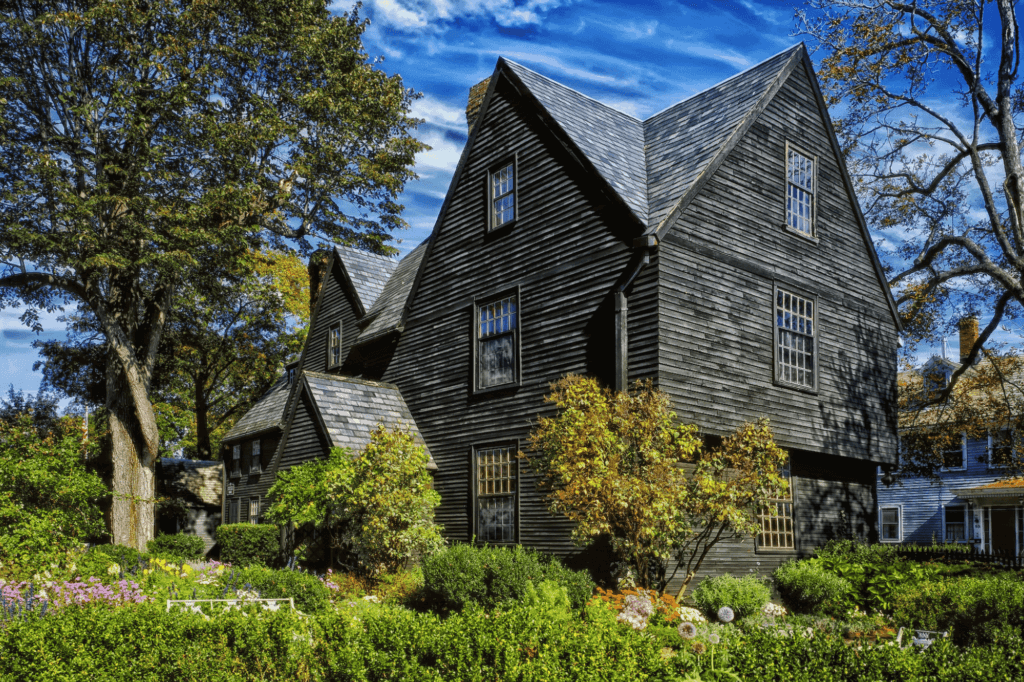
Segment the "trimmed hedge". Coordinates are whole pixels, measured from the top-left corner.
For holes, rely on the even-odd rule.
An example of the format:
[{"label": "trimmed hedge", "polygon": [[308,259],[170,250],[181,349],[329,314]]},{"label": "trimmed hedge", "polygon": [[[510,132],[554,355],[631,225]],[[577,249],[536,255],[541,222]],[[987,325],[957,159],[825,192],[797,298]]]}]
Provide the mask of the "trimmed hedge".
[{"label": "trimmed hedge", "polygon": [[250,566],[229,571],[223,578],[222,582],[233,589],[248,589],[257,591],[262,598],[282,598],[293,597],[296,608],[307,614],[318,613],[326,610],[330,605],[330,591],[320,579],[312,574],[301,571],[283,570],[276,570],[258,566]]},{"label": "trimmed hedge", "polygon": [[147,543],[147,553],[152,556],[180,562],[202,560],[205,556],[206,550],[204,541],[199,536],[181,533],[158,536]]},{"label": "trimmed hedge", "polygon": [[423,560],[424,591],[429,601],[442,611],[460,611],[474,605],[487,609],[509,602],[522,600],[526,596],[527,585],[550,580],[566,588],[572,608],[577,611],[583,608],[593,592],[595,585],[587,571],[573,571],[563,566],[556,558],[519,546],[511,548],[456,544]]},{"label": "trimmed hedge", "polygon": [[216,538],[220,547],[221,561],[242,567],[253,565],[271,567],[281,566],[280,532],[277,526],[266,524],[229,524],[219,526],[216,530]]},{"label": "trimmed hedge", "polygon": [[931,631],[951,629],[953,641],[963,646],[987,644],[1004,631],[1024,633],[1024,582],[994,578],[960,578],[954,580],[926,581],[919,584],[910,584],[897,588],[893,599],[894,619],[898,624]]}]

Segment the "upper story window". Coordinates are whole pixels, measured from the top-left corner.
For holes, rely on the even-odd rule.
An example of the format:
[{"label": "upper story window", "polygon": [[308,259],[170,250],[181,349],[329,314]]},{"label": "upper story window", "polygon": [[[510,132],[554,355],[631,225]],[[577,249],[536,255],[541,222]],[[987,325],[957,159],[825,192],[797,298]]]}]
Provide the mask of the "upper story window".
[{"label": "upper story window", "polygon": [[333,368],[339,366],[341,362],[342,330],[340,321],[331,325],[328,332],[328,368]]},{"label": "upper story window", "polygon": [[259,439],[252,442],[252,448],[250,468],[249,474],[257,474],[261,473],[261,443]]},{"label": "upper story window", "polygon": [[515,384],[519,381],[518,302],[518,293],[476,305],[475,326],[476,342],[476,371],[475,388],[483,389]]},{"label": "upper story window", "polygon": [[517,539],[518,515],[518,461],[515,446],[478,448],[475,451],[476,524],[475,533],[478,541],[493,543],[515,543]]},{"label": "upper story window", "polygon": [[231,476],[236,477],[241,475],[241,444],[236,444],[232,447]]},{"label": "upper story window", "polygon": [[891,507],[882,507],[879,509],[880,537],[883,542],[900,542],[902,538],[901,508],[897,506]]},{"label": "upper story window", "polygon": [[512,223],[516,218],[516,178],[515,161],[513,160],[502,164],[489,172],[489,229],[494,229]]},{"label": "upper story window", "polygon": [[953,442],[946,448],[942,450],[942,468],[945,470],[963,470],[965,467],[965,440],[962,434],[960,437]]},{"label": "upper story window", "polygon": [[815,237],[814,222],[815,196],[816,187],[815,160],[797,151],[787,145],[787,180],[786,223],[787,227],[806,236]]},{"label": "upper story window", "polygon": [[813,390],[817,390],[817,357],[816,338],[817,334],[816,303],[815,298],[802,296],[776,287],[775,315],[776,349],[776,381]]},{"label": "upper story window", "polygon": [[1013,431],[1009,429],[1003,429],[989,433],[988,453],[988,463],[989,467],[1004,467],[1012,464],[1014,451]]}]

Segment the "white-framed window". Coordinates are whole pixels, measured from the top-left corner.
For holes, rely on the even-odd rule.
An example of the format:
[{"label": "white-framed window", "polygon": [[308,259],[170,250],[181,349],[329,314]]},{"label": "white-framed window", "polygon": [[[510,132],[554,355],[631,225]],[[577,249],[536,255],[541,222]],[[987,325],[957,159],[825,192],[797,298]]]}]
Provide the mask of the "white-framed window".
[{"label": "white-framed window", "polygon": [[328,368],[334,368],[340,366],[341,362],[342,334],[342,326],[340,320],[330,326],[328,332],[328,343],[327,347],[328,357],[327,364]]},{"label": "white-framed window", "polygon": [[259,439],[252,441],[252,448],[249,474],[260,474],[262,470],[261,465],[261,441]]},{"label": "white-framed window", "polygon": [[966,436],[962,433],[958,443],[951,443],[949,447],[942,450],[941,454],[943,471],[963,471],[966,467]]},{"label": "white-framed window", "polygon": [[899,506],[886,506],[879,509],[879,528],[880,538],[882,542],[902,542],[902,508]]},{"label": "white-framed window", "polygon": [[817,391],[817,340],[818,330],[816,297],[800,294],[775,286],[775,382]]},{"label": "white-framed window", "polygon": [[232,477],[241,477],[241,444],[232,445],[231,466],[230,472]]},{"label": "white-framed window", "polygon": [[488,174],[489,226],[491,230],[507,225],[515,221],[517,212],[516,193],[516,164],[515,159],[511,159],[490,170]]},{"label": "white-framed window", "polygon": [[950,543],[965,542],[967,539],[967,509],[966,505],[947,505],[944,509],[943,519],[944,537],[945,542]]},{"label": "white-framed window", "polygon": [[519,352],[519,296],[517,292],[479,303],[474,306],[474,333],[475,375],[474,386],[476,390],[518,385],[520,373]]},{"label": "white-framed window", "polygon": [[786,207],[786,227],[812,239],[815,235],[815,228],[816,160],[809,155],[798,151],[787,143],[787,184]]},{"label": "white-framed window", "polygon": [[1003,468],[1012,464],[1014,455],[1014,444],[1013,431],[1009,429],[1001,429],[989,433],[987,455],[988,453],[988,464],[989,468]]},{"label": "white-framed window", "polygon": [[787,467],[783,474],[789,481],[786,497],[771,500],[765,507],[759,510],[758,517],[760,528],[757,540],[757,549],[762,550],[790,550],[795,549],[793,484]]},{"label": "white-framed window", "polygon": [[257,496],[249,498],[249,515],[248,522],[251,524],[258,524],[260,520],[260,498]]},{"label": "white-framed window", "polygon": [[516,543],[518,539],[519,495],[519,464],[517,456],[518,446],[514,445],[475,447],[473,453],[473,485],[475,516],[474,530],[477,541],[491,543]]}]

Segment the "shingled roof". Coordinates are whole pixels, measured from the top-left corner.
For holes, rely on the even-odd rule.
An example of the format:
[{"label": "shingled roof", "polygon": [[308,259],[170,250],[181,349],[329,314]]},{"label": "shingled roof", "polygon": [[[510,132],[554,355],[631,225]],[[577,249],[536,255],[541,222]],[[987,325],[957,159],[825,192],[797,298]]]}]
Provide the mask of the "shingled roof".
[{"label": "shingled roof", "polygon": [[776,86],[805,52],[802,43],[784,51],[751,68],[681,102],[643,121],[623,113],[508,60],[502,61],[540,104],[650,232],[658,228],[734,137],[768,101]]},{"label": "shingled roof", "polygon": [[371,253],[344,246],[336,246],[335,251],[356,291],[364,312],[369,311],[383,291],[387,282],[399,264],[398,260],[394,258]]},{"label": "shingled roof", "polygon": [[379,338],[390,332],[399,328],[402,322],[402,315],[429,240],[422,243],[400,261],[374,305],[367,313],[366,318],[371,321],[362,331],[356,342],[357,345]]},{"label": "shingled roof", "polygon": [[372,430],[381,423],[390,428],[403,427],[411,429],[416,444],[425,447],[429,459],[427,468],[433,470],[437,468],[419,432],[411,413],[396,385],[309,371],[303,371],[300,380],[312,399],[333,446],[349,448],[354,451],[359,451],[367,445]]},{"label": "shingled roof", "polygon": [[286,372],[228,432],[223,438],[224,442],[242,439],[255,434],[284,426],[285,410],[289,393],[289,386]]}]

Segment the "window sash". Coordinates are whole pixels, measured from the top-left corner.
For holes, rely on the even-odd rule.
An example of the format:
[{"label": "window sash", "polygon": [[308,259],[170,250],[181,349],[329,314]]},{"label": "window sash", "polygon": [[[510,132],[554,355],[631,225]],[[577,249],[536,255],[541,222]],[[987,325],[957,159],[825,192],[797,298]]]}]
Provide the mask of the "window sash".
[{"label": "window sash", "polygon": [[944,525],[945,529],[944,534],[946,542],[952,542],[965,541],[967,525],[966,520],[966,507],[961,505],[945,506],[944,515]]},{"label": "window sash", "polygon": [[514,163],[510,163],[490,174],[491,212],[491,227],[496,228],[511,222],[515,219],[515,176]]},{"label": "window sash", "polygon": [[814,160],[807,157],[792,149],[789,149],[787,163],[787,226],[792,229],[808,236],[813,236],[814,184]]},{"label": "window sash", "polygon": [[788,473],[788,466],[783,474],[789,482],[786,496],[770,500],[768,504],[759,510],[758,517],[760,528],[757,544],[759,549],[795,549],[794,514],[792,481]]},{"label": "window sash", "polygon": [[261,442],[257,440],[252,442],[252,450],[250,466],[250,474],[256,474],[261,473]]},{"label": "window sash", "polygon": [[900,541],[900,509],[897,507],[880,508],[880,534],[882,540],[896,541]]},{"label": "window sash", "polygon": [[328,367],[334,367],[340,365],[341,357],[341,323],[336,323],[329,328],[328,351]]},{"label": "window sash", "polygon": [[249,517],[248,522],[251,524],[258,524],[260,515],[260,497],[254,497],[249,499]]},{"label": "window sash", "polygon": [[232,457],[231,476],[241,476],[241,444],[237,444],[232,447]]},{"label": "window sash", "polygon": [[1008,466],[1012,464],[1014,451],[1013,432],[1007,428],[991,433],[989,437],[989,459],[988,463],[991,468],[1000,468]]},{"label": "window sash", "polygon": [[961,442],[957,448],[951,448],[942,451],[942,468],[948,470],[961,470],[965,468],[965,462],[963,436],[961,436]]},{"label": "window sash", "polygon": [[497,543],[516,543],[518,495],[518,460],[515,453],[517,448],[506,446],[500,447],[478,448],[475,452],[477,524],[476,535],[479,541]]},{"label": "window sash", "polygon": [[775,306],[777,345],[777,380],[813,389],[816,385],[816,355],[815,350],[816,314],[816,301],[777,288]]},{"label": "window sash", "polygon": [[516,383],[517,361],[516,333],[518,324],[517,296],[513,295],[478,306],[477,325],[477,388],[485,388]]},{"label": "window sash", "polygon": [[240,501],[237,497],[229,501],[229,518],[228,522],[237,524],[240,520]]}]

